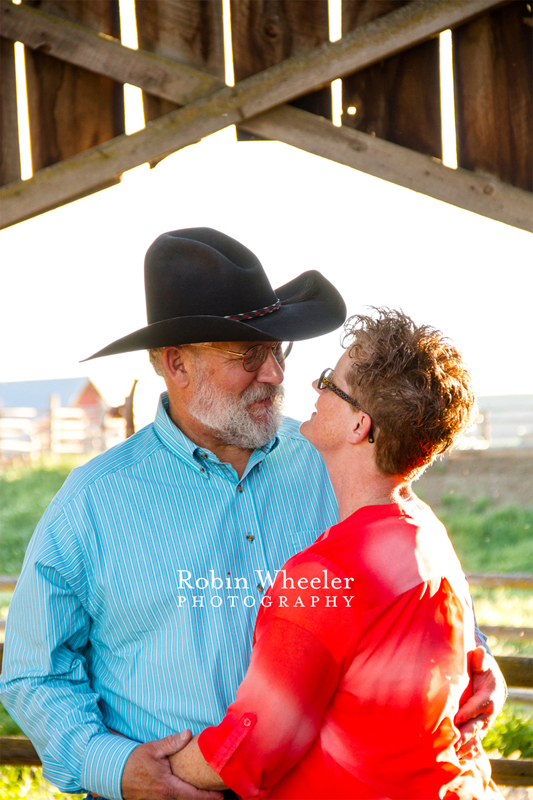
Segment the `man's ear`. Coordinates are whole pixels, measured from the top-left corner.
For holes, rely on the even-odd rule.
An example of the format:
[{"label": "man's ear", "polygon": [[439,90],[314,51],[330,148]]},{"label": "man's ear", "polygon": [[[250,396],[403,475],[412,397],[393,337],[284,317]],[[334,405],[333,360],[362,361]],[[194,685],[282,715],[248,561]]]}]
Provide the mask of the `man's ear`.
[{"label": "man's ear", "polygon": [[372,426],[372,421],[370,416],[364,412],[358,411],[354,418],[354,423],[347,437],[347,441],[351,444],[360,444],[366,441]]},{"label": "man's ear", "polygon": [[177,386],[181,388],[187,387],[190,383],[191,371],[191,360],[185,356],[184,349],[179,347],[166,347],[163,353],[162,359],[165,370],[170,380]]}]

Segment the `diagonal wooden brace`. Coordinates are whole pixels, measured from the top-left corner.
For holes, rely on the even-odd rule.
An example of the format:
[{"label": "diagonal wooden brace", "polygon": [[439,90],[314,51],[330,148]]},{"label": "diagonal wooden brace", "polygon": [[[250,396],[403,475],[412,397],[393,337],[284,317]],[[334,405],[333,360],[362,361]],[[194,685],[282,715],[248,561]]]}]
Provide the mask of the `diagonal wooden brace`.
[{"label": "diagonal wooden brace", "polygon": [[[148,124],[145,129],[129,136],[122,136],[41,171],[29,180],[9,185],[0,190],[0,198],[3,202],[2,228],[68,201],[122,172],[175,151],[231,124],[239,124],[244,128],[251,117],[266,111],[260,124],[263,128],[272,108],[320,86],[415,44],[498,4],[500,0],[418,0],[356,29],[337,42],[325,44],[246,79],[233,87],[220,87],[220,81],[200,72],[150,54],[125,48],[116,41],[22,6],[16,6],[1,0],[2,35],[24,40],[29,47],[44,47],[48,53],[122,81],[133,83],[150,92],[187,105]],[[346,133],[323,120],[305,120],[297,110],[285,106],[283,119],[278,114],[270,123],[272,138],[294,142],[299,130],[317,122],[325,124],[320,135],[346,145]],[[503,219],[501,210],[488,214],[493,205],[484,197],[479,209],[461,202],[457,204],[524,228],[521,211]],[[530,194],[501,184],[498,188],[498,206],[505,189],[520,195],[518,205],[526,203]],[[386,142],[379,142],[387,147],[404,151],[426,163],[433,160]],[[413,181],[409,187],[431,194],[428,181]],[[455,172],[440,165],[444,175],[432,183],[438,184]],[[357,168],[378,174],[360,159]],[[334,146],[328,148],[329,156],[337,160]]]}]

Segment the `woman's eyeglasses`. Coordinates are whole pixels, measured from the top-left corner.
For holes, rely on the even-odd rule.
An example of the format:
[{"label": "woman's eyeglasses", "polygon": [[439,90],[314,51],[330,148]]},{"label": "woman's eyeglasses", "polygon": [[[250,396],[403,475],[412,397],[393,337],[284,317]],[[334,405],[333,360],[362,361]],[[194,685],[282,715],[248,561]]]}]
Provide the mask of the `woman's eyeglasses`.
[{"label": "woman's eyeglasses", "polygon": [[[334,370],[330,368],[326,368],[322,373],[317,381],[317,390],[329,389],[342,399],[369,416],[368,412],[364,412],[359,403],[339,388],[331,379],[334,374]],[[369,443],[374,443],[373,431],[371,426],[369,431],[368,438]]]}]

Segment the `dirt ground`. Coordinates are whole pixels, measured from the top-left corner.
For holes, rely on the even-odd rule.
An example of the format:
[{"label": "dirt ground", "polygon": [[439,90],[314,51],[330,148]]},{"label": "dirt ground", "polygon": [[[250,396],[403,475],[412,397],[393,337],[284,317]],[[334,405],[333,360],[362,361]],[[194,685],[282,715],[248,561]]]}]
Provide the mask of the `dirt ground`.
[{"label": "dirt ground", "polygon": [[428,504],[435,507],[441,505],[441,498],[445,495],[456,494],[472,499],[487,497],[491,499],[494,506],[514,505],[533,506],[533,448],[514,448],[477,451],[454,451],[432,465],[414,485],[415,492],[420,494]]}]

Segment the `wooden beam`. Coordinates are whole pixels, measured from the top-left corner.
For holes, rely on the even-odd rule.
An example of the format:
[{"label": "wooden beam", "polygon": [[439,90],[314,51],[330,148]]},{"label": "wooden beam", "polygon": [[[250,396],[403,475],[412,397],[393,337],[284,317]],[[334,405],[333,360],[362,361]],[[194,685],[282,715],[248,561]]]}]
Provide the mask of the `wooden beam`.
[{"label": "wooden beam", "polygon": [[7,765],[20,766],[24,765],[31,766],[41,766],[41,761],[32,743],[28,738],[21,736],[2,736],[0,739],[0,749],[1,755],[0,760],[0,764]]},{"label": "wooden beam", "polygon": [[[414,47],[344,78],[342,82],[342,124],[434,157],[442,158],[440,93],[439,47],[439,37],[433,37]],[[342,35],[374,18],[385,15],[395,8],[407,4],[407,0],[342,0]]]},{"label": "wooden beam", "polygon": [[[220,85],[224,84],[224,54],[222,0],[159,0],[135,0],[135,10],[137,22],[138,44],[144,50],[198,70],[220,80]],[[157,95],[143,92],[144,117],[147,122],[169,113],[176,109],[176,104]]]},{"label": "wooden beam", "polygon": [[[527,589],[533,589],[533,575],[530,573],[468,573],[467,578],[470,585],[489,587],[497,587],[502,586]],[[0,576],[0,591],[14,591],[19,576]]]},{"label": "wooden beam", "polygon": [[533,61],[532,13],[531,5],[521,0],[497,9],[466,25],[458,27],[453,33],[453,47],[458,161],[460,166],[494,175],[506,182],[529,191],[533,191],[533,71],[529,68]]},{"label": "wooden beam", "polygon": [[311,153],[337,162],[459,207],[528,231],[533,232],[533,195],[495,179],[461,169],[456,170],[446,167],[439,161],[395,144],[346,127],[337,128],[328,121],[301,110],[284,106],[254,119],[241,122],[241,127],[252,133],[281,141]]},{"label": "wooden beam", "polygon": [[487,588],[503,586],[508,587],[533,590],[533,574],[529,573],[468,573],[467,578],[470,585],[482,586]]},{"label": "wooden beam", "polygon": [[[234,74],[236,83],[285,60],[310,50],[329,41],[328,0],[234,0],[230,0],[231,14],[231,32]],[[332,115],[331,86],[327,85],[290,102],[297,107],[330,119]],[[259,138],[249,134],[238,127],[237,136],[239,141]]]},{"label": "wooden beam", "polygon": [[21,175],[18,133],[18,118],[16,94],[14,43],[0,38],[0,185],[6,184],[20,180]]},{"label": "wooden beam", "polygon": [[[287,60],[241,82],[234,87],[225,87],[197,100],[147,125],[145,129],[129,136],[120,137],[39,172],[30,180],[6,186],[0,193],[4,206],[1,226],[5,227],[66,202],[117,174],[175,151],[229,125],[241,123],[246,119],[312,90],[320,85],[410,46],[440,31],[497,4],[499,0],[414,0],[410,4],[356,29],[339,41],[320,46],[311,51]],[[495,207],[494,201],[485,205]]]},{"label": "wooden beam", "polygon": [[140,50],[136,50],[123,46],[118,40],[27,6],[17,5],[3,0],[0,4],[0,26],[2,37],[22,42],[32,50],[38,50],[74,65],[80,66],[123,83],[131,83],[164,99],[172,100],[182,105],[191,102],[216,87],[224,86],[222,81],[169,59]]},{"label": "wooden beam", "polygon": [[533,641],[533,628],[529,627],[516,627],[499,625],[497,626],[485,625],[481,622],[480,627],[481,631],[487,636],[494,637],[501,640],[526,641]]},{"label": "wooden beam", "polygon": [[[25,61],[32,164],[34,172],[101,144],[125,132],[123,85],[108,77],[58,59],[39,49],[26,51]],[[61,0],[39,0],[39,5],[44,12],[106,35],[117,36],[119,31],[118,4],[115,0],[78,0],[75,4]],[[119,182],[119,175],[112,183]]]},{"label": "wooden beam", "polygon": [[501,670],[507,684],[510,686],[527,689],[533,689],[533,657],[523,656],[496,656],[496,660]]},{"label": "wooden beam", "polygon": [[[502,0],[414,0],[401,8],[355,29],[337,42],[323,44],[294,58],[288,59],[238,84],[233,93],[240,104],[243,118],[257,114],[315,88],[410,47],[448,28],[464,22],[493,7],[501,4]],[[37,15],[32,24],[28,15],[29,9],[1,0],[1,18],[2,36],[22,41],[33,49],[43,49],[49,54],[119,79],[112,62],[127,58],[117,48],[128,51],[117,42],[111,41],[115,49],[112,57],[110,47],[104,48],[101,42],[111,38],[98,35],[88,38],[84,29],[71,23],[58,23],[54,18],[32,9],[30,13]],[[160,64],[161,59],[143,51],[131,51],[129,67],[136,74],[137,81],[132,74],[127,81],[170,100],[176,99],[167,89],[156,87],[168,77],[160,71],[157,75],[144,75],[141,69]],[[192,79],[194,86],[200,73],[193,71]],[[136,58],[141,65],[140,69],[134,66]],[[85,52],[88,45],[91,54]]]},{"label": "wooden beam", "polygon": [[18,580],[18,576],[0,576],[0,592],[14,591],[16,584]]},{"label": "wooden beam", "polygon": [[[494,781],[501,786],[530,786],[533,778],[533,759],[505,759],[491,759],[492,776]],[[25,737],[0,737],[0,747],[1,751],[0,764],[16,766],[28,765],[33,766],[39,766],[41,762],[37,753],[30,740]]]},{"label": "wooden beam", "polygon": [[495,783],[500,786],[533,786],[533,759],[503,759],[491,759],[492,777]]},{"label": "wooden beam", "polygon": [[533,705],[533,690],[531,689],[508,688],[507,693],[507,702],[522,705]]}]

